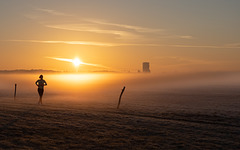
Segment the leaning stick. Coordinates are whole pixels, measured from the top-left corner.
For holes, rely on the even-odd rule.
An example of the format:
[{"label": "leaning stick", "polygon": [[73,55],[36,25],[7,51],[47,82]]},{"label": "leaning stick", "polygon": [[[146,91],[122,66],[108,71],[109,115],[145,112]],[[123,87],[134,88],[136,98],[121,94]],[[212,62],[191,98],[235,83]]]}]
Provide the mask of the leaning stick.
[{"label": "leaning stick", "polygon": [[118,104],[117,109],[119,108],[121,102],[121,98],[123,93],[125,90],[125,86],[124,86],[120,95]]}]

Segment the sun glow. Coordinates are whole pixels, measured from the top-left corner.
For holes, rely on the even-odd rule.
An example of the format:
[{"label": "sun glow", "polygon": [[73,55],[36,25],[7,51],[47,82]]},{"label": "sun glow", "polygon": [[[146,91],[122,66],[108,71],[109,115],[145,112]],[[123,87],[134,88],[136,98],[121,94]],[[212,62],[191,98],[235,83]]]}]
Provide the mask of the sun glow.
[{"label": "sun glow", "polygon": [[89,84],[93,82],[97,82],[97,80],[101,79],[99,78],[103,78],[103,75],[99,74],[60,74],[56,75],[52,75],[51,78],[55,78],[53,79],[60,81],[65,84],[65,83],[71,85],[78,85],[79,87],[79,84]]},{"label": "sun glow", "polygon": [[62,58],[50,57],[45,57],[47,58],[56,60],[61,61],[69,62],[72,63],[76,68],[78,73],[78,69],[80,65],[90,66],[98,68],[111,69],[108,67],[100,64],[96,64],[88,63],[82,61],[78,58],[77,57],[73,59]]},{"label": "sun glow", "polygon": [[77,58],[76,58],[72,60],[72,64],[73,63],[75,67],[77,67],[81,64],[83,63]]}]

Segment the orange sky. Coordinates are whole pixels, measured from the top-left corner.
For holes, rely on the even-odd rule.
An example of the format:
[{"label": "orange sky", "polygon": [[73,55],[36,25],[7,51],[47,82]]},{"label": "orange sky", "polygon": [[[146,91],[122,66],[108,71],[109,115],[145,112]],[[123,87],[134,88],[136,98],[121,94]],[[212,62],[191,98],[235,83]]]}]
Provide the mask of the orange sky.
[{"label": "orange sky", "polygon": [[171,72],[179,72],[188,71],[192,72],[203,71],[239,71],[240,59],[239,61],[240,48],[239,11],[240,1],[219,1],[215,0],[209,1],[205,0],[201,1],[186,1],[180,2],[176,0],[170,2],[166,0],[162,1],[156,1],[134,0],[130,2],[126,0],[120,1],[114,1],[106,0],[100,1],[94,0],[90,2],[86,0],[73,1],[55,0],[50,1],[45,0],[41,1],[22,0],[21,2],[17,1],[0,1],[0,17],[1,21],[0,30],[1,34],[0,41],[0,69],[48,69],[66,71],[73,71],[76,69],[72,63],[50,59],[48,57],[72,59],[77,57],[85,63],[96,64],[100,66],[79,65],[79,71],[90,71],[103,70],[102,66],[106,66],[105,70],[127,72],[136,72],[141,69],[142,62],[149,61],[152,73]]}]

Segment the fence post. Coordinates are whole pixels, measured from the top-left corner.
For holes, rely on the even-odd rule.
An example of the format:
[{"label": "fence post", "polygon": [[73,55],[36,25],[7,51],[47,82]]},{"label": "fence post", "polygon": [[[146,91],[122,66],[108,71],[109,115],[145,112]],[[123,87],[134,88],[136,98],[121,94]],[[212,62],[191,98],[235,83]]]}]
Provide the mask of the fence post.
[{"label": "fence post", "polygon": [[15,88],[14,95],[14,101],[16,98],[17,86],[17,84],[15,84]]},{"label": "fence post", "polygon": [[118,104],[117,109],[119,108],[121,102],[121,98],[123,93],[125,90],[125,86],[124,86],[120,95]]}]

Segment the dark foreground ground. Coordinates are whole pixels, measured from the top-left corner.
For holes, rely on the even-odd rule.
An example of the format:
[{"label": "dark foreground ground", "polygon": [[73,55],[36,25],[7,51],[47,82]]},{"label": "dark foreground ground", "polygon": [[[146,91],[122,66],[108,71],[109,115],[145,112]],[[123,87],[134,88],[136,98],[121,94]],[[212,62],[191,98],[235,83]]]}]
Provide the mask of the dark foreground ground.
[{"label": "dark foreground ground", "polygon": [[0,97],[0,148],[3,149],[148,149],[240,149],[240,98],[238,93],[221,93],[206,93],[202,94],[194,93],[190,94],[178,93],[142,93],[138,98],[132,94],[126,94],[124,101],[119,110],[116,109],[115,103],[85,102],[73,102],[55,101],[51,98],[46,99],[47,102],[42,106],[36,105],[36,99],[26,98],[20,98],[15,101],[9,98]]}]

